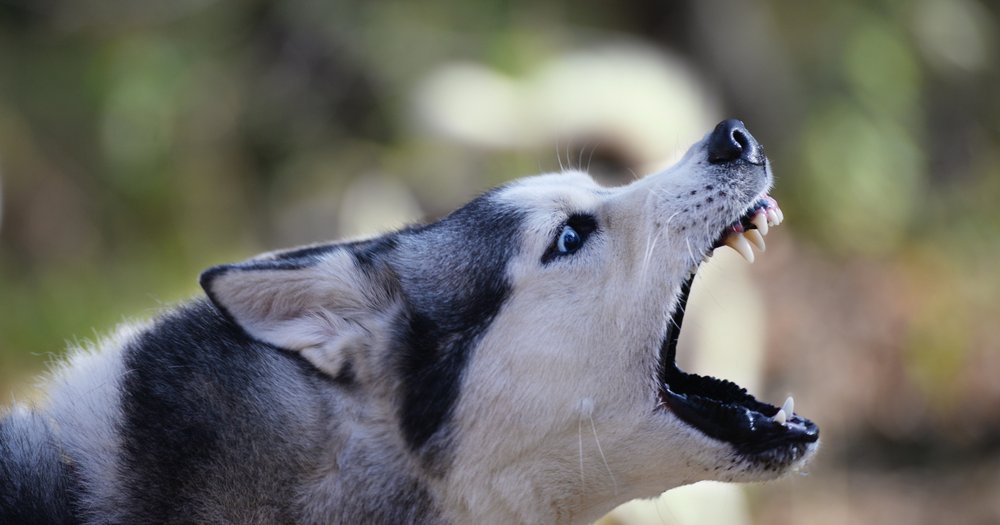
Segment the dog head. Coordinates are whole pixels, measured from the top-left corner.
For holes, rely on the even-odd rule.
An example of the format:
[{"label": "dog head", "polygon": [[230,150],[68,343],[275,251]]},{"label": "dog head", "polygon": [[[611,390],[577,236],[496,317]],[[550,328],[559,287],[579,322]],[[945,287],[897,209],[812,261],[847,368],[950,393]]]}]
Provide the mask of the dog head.
[{"label": "dog head", "polygon": [[744,233],[753,242],[780,220],[780,209],[766,193],[773,181],[764,151],[739,121],[724,121],[670,168],[619,188],[601,188],[585,173],[571,172],[524,178],[487,192],[441,220],[363,241],[321,245],[268,254],[240,264],[216,267],[203,274],[202,284],[211,299],[253,338],[299,354],[343,385],[359,385],[389,413],[403,444],[426,475],[441,506],[454,515],[506,515],[528,522],[539,519],[539,508],[562,519],[595,519],[618,503],[700,480],[752,481],[770,479],[802,466],[817,448],[818,428],[787,404],[782,409],[760,402],[731,382],[683,373],[674,364],[674,351],[692,275],[715,248],[727,243],[752,258]]}]

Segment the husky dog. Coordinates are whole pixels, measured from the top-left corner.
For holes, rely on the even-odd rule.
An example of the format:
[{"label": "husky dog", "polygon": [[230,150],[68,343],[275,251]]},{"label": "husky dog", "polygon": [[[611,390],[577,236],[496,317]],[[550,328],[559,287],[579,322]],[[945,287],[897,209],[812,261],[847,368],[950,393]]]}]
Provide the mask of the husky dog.
[{"label": "husky dog", "polygon": [[207,297],[183,305],[142,326],[121,328],[113,338],[76,352],[47,380],[48,401],[36,408],[14,407],[0,422],[0,523],[237,523],[241,524],[418,523],[586,523],[623,502],[700,480],[750,481],[771,479],[801,467],[818,447],[818,427],[795,412],[790,399],[780,408],[759,401],[732,382],[685,373],[675,366],[676,344],[693,273],[713,249],[728,243],[746,256],[782,215],[767,193],[773,179],[763,150],[739,120],[726,120],[693,147],[674,167],[618,188],[602,188],[581,172],[542,175],[515,181],[485,193],[439,221],[364,240],[317,245],[265,254],[242,263],[212,267],[200,277]]}]

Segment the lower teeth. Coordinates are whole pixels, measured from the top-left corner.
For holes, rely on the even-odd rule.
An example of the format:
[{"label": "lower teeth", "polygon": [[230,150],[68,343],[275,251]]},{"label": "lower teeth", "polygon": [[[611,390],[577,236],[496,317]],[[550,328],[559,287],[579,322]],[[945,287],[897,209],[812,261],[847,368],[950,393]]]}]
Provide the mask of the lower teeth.
[{"label": "lower teeth", "polygon": [[788,418],[792,417],[794,410],[794,401],[790,395],[779,410],[771,419],[780,425],[784,425]]}]

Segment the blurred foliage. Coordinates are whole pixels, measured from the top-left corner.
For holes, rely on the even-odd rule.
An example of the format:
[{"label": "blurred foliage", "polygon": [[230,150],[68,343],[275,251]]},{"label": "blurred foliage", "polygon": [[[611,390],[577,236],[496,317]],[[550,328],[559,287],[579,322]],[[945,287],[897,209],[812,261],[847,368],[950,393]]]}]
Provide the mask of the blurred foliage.
[{"label": "blurred foliage", "polygon": [[[863,523],[865,514],[894,516],[893,523],[997,522],[998,466],[1000,462],[1000,299],[1000,206],[1000,53],[997,3],[976,0],[702,1],[655,2],[345,1],[338,2],[185,0],[146,4],[122,0],[0,0],[0,392],[21,392],[72,337],[94,337],[127,316],[150,317],[165,304],[194,295],[199,270],[268,249],[354,234],[442,213],[495,183],[567,164],[588,166],[607,181],[623,182],[680,152],[722,116],[739,116],[767,147],[779,180],[775,192],[789,218],[763,285],[772,308],[769,382],[804,391],[817,407],[828,445],[814,479],[794,485],[799,504],[766,489],[751,491],[751,512],[759,522]],[[932,493],[914,513],[896,503]],[[932,492],[933,480],[948,483],[955,494]],[[943,512],[961,505],[965,515]]]}]

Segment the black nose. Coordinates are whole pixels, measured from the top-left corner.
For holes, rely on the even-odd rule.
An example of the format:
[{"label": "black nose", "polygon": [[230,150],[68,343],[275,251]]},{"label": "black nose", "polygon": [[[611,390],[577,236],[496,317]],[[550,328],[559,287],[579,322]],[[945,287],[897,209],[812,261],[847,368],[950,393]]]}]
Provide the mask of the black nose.
[{"label": "black nose", "polygon": [[741,159],[753,164],[763,164],[764,160],[763,149],[745,127],[742,121],[735,119],[729,119],[720,122],[709,136],[707,146],[708,159],[710,163],[717,164],[735,161]]}]

